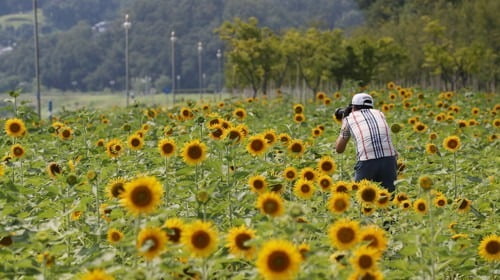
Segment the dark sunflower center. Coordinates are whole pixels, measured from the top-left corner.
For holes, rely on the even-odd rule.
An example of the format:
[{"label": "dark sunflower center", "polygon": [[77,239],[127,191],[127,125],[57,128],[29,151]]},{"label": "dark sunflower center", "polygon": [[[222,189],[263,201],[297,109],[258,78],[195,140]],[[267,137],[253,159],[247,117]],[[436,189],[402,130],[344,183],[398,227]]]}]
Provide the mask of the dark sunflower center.
[{"label": "dark sunflower center", "polygon": [[113,232],[111,235],[111,239],[115,242],[120,241],[121,239],[121,235],[117,232]]},{"label": "dark sunflower center", "polygon": [[297,114],[301,114],[303,111],[302,107],[296,107],[295,110],[296,115]]},{"label": "dark sunflower center", "polygon": [[499,253],[500,249],[500,243],[494,240],[492,240],[488,242],[485,247],[486,252],[488,252],[488,254],[495,255]]},{"label": "dark sunflower center", "polygon": [[264,182],[260,180],[255,180],[253,184],[254,188],[259,190],[263,188],[264,186]]},{"label": "dark sunflower center", "polygon": [[245,242],[251,239],[251,237],[249,234],[245,233],[239,233],[235,238],[235,242],[237,247],[242,250],[247,250],[251,249],[251,247],[246,245],[245,246]]},{"label": "dark sunflower center", "polygon": [[12,236],[5,236],[0,239],[0,245],[5,246],[10,246],[13,242],[12,238],[10,237]]},{"label": "dark sunflower center", "polygon": [[330,171],[331,169],[332,171],[333,166],[331,162],[323,162],[321,166],[321,169],[326,172]]},{"label": "dark sunflower center", "polygon": [[223,134],[223,130],[219,128],[218,128],[216,129],[212,132],[212,134],[213,136],[217,138],[220,138]]},{"label": "dark sunflower center", "polygon": [[373,265],[373,260],[370,256],[366,255],[362,255],[359,259],[359,266],[363,269],[368,269],[372,267]]},{"label": "dark sunflower center", "polygon": [[445,201],[442,199],[438,200],[438,203],[436,203],[440,206],[444,206],[445,205]]},{"label": "dark sunflower center", "polygon": [[237,110],[236,115],[240,118],[244,117],[244,115],[243,111],[238,111]]},{"label": "dark sunflower center", "polygon": [[12,131],[14,133],[20,132],[21,130],[21,126],[17,123],[12,123],[9,128],[11,132]]},{"label": "dark sunflower center", "polygon": [[338,186],[336,188],[337,193],[338,192],[347,192],[348,190],[346,186],[342,185]]},{"label": "dark sunflower center", "polygon": [[308,172],[304,173],[304,178],[308,180],[313,180],[314,178],[314,173],[312,172]]},{"label": "dark sunflower center", "polygon": [[295,153],[298,153],[302,151],[302,145],[301,145],[298,143],[294,143],[291,148],[291,151]]},{"label": "dark sunflower center", "polygon": [[389,201],[389,197],[387,196],[381,196],[378,201],[380,204],[384,204],[388,202]]},{"label": "dark sunflower center", "polygon": [[295,177],[295,173],[293,171],[289,171],[286,173],[286,177],[290,179],[293,179]]},{"label": "dark sunflower center", "polygon": [[24,152],[22,148],[18,147],[15,147],[13,151],[13,152],[15,156],[19,156],[23,155],[23,151]]},{"label": "dark sunflower center", "polygon": [[122,148],[120,145],[115,145],[114,144],[113,149],[115,152],[120,152]]},{"label": "dark sunflower center", "polygon": [[182,114],[184,117],[188,117],[190,115],[190,111],[188,110],[184,110],[183,109]]},{"label": "dark sunflower center", "polygon": [[169,154],[172,153],[173,149],[173,145],[169,143],[165,143],[167,144],[162,145],[162,150],[165,154]]},{"label": "dark sunflower center", "polygon": [[361,196],[363,200],[367,202],[371,202],[375,200],[376,195],[376,191],[374,189],[370,188],[363,190]]},{"label": "dark sunflower center", "polygon": [[252,141],[251,145],[251,149],[254,151],[259,151],[263,150],[264,146],[263,142],[260,140],[256,140]]},{"label": "dark sunflower center", "polygon": [[68,130],[63,130],[62,133],[63,137],[66,138],[67,138],[71,136],[71,132]]},{"label": "dark sunflower center", "polygon": [[286,252],[280,251],[274,251],[269,255],[267,264],[269,269],[274,272],[282,272],[287,270],[291,264],[291,261],[289,256]]},{"label": "dark sunflower center", "polygon": [[335,210],[340,211],[344,211],[342,210],[346,209],[347,205],[346,201],[343,199],[336,199],[334,203],[334,206]]},{"label": "dark sunflower center", "polygon": [[300,122],[301,121],[303,120],[302,116],[300,115],[296,115],[295,119]]},{"label": "dark sunflower center", "polygon": [[156,236],[149,236],[148,238],[144,240],[144,243],[148,241],[150,241],[152,244],[150,248],[147,250],[150,252],[154,251],[158,248],[159,244],[158,240]]},{"label": "dark sunflower center", "polygon": [[57,164],[51,164],[50,167],[50,172],[53,174],[59,174],[61,173],[61,169],[59,165]]},{"label": "dark sunflower center", "polygon": [[463,210],[464,209],[468,206],[468,204],[467,200],[463,199],[461,202],[460,206],[459,204],[459,209]]},{"label": "dark sunflower center", "polygon": [[330,181],[327,179],[322,179],[321,181],[320,179],[320,184],[323,189],[325,189],[329,187],[330,185]]},{"label": "dark sunflower center", "polygon": [[117,198],[124,190],[124,186],[123,183],[119,182],[113,185],[111,189],[111,194],[112,192],[113,197]]},{"label": "dark sunflower center", "polygon": [[275,200],[271,199],[267,199],[263,204],[263,208],[264,212],[268,214],[272,214],[278,211],[279,207],[277,202]]},{"label": "dark sunflower center", "polygon": [[378,240],[375,236],[371,235],[365,235],[367,236],[363,237],[363,241],[367,241],[369,242],[368,245],[370,247],[376,247],[374,248],[378,247]]},{"label": "dark sunflower center", "polygon": [[420,131],[424,130],[425,126],[423,125],[418,125],[417,128],[418,131]]},{"label": "dark sunflower center", "polygon": [[139,139],[135,138],[133,140],[132,138],[131,145],[134,147],[139,147],[141,143],[141,141]]},{"label": "dark sunflower center", "polygon": [[301,192],[304,193],[309,193],[311,189],[311,187],[307,184],[303,184],[301,187]]},{"label": "dark sunflower center", "polygon": [[231,131],[228,135],[229,139],[234,140],[239,140],[240,138],[241,137],[239,132],[235,131]]},{"label": "dark sunflower center", "polygon": [[275,137],[271,134],[266,134],[264,138],[267,140],[267,143],[273,143],[275,141]]},{"label": "dark sunflower center", "polygon": [[423,203],[419,203],[417,207],[419,211],[425,211],[426,209],[426,205]]},{"label": "dark sunflower center", "polygon": [[458,146],[458,142],[454,139],[450,139],[452,140],[449,140],[447,146],[452,149],[456,148]]},{"label": "dark sunflower center", "polygon": [[150,205],[153,199],[151,190],[146,186],[139,186],[134,188],[131,194],[131,200],[133,204],[139,207],[144,207]]},{"label": "dark sunflower center", "polygon": [[194,146],[189,147],[187,154],[188,154],[189,158],[193,159],[197,159],[201,158],[202,154],[202,150],[200,146],[196,145]]},{"label": "dark sunflower center", "polygon": [[210,243],[210,237],[208,233],[204,231],[198,231],[193,234],[191,239],[192,245],[198,249],[203,249],[207,247]]},{"label": "dark sunflower center", "polygon": [[340,228],[337,233],[337,239],[342,243],[349,243],[353,241],[355,237],[355,233],[354,230],[348,227],[342,227],[344,228]]},{"label": "dark sunflower center", "polygon": [[180,229],[176,227],[173,227],[169,229],[174,232],[169,234],[168,235],[169,240],[175,243],[178,243],[180,239],[181,235],[181,231]]}]

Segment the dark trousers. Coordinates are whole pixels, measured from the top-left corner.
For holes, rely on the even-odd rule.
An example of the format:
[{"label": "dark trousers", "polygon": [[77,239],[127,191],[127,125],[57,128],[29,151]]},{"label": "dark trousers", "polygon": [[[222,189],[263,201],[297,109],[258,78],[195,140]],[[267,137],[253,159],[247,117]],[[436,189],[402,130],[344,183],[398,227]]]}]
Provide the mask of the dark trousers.
[{"label": "dark trousers", "polygon": [[354,167],[355,171],[355,181],[357,182],[363,179],[367,179],[375,182],[379,182],[385,188],[390,192],[394,192],[395,188],[394,182],[397,177],[397,163],[396,159],[393,155],[392,157],[384,157],[382,158],[363,161],[358,161]]}]

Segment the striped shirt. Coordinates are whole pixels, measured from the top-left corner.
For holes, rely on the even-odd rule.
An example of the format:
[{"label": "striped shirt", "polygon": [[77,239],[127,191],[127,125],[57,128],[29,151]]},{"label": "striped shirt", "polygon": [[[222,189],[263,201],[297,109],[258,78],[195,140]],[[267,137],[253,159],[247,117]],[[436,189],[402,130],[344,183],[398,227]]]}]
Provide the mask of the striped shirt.
[{"label": "striped shirt", "polygon": [[349,116],[343,119],[341,131],[340,135],[345,139],[349,139],[353,135],[356,145],[357,157],[358,161],[363,161],[392,156],[396,156],[397,152],[394,148],[390,135],[390,130],[386,121],[385,117],[381,111],[373,109],[363,109],[361,110],[353,111]]}]

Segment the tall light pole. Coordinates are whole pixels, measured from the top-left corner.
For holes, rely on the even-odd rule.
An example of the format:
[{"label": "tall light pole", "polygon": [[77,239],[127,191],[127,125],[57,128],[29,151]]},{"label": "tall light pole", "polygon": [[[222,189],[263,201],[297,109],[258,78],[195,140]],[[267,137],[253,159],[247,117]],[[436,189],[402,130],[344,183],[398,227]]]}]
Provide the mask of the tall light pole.
[{"label": "tall light pole", "polygon": [[222,62],[221,64],[222,53],[220,49],[217,49],[216,58],[217,56],[218,64],[218,83],[219,99],[221,102],[222,98]]},{"label": "tall light pole", "polygon": [[171,34],[170,38],[171,42],[171,71],[172,89],[173,102],[172,100],[173,105],[175,105],[175,97],[176,91],[175,93],[176,86],[175,79],[176,81],[175,70],[175,42],[177,38],[175,36],[175,31],[172,31]]},{"label": "tall light pole", "polygon": [[37,11],[38,9],[37,0],[33,0],[33,4],[34,26],[34,38],[35,60],[35,71],[36,87],[37,109],[38,116],[41,120],[41,96],[40,89],[39,56],[39,51],[38,20]]},{"label": "tall light pole", "polygon": [[125,76],[126,99],[126,105],[128,108],[129,104],[130,93],[129,90],[129,55],[128,36],[128,32],[131,27],[131,23],[129,20],[129,16],[127,13],[125,16],[125,21],[123,24],[123,26],[125,30]]},{"label": "tall light pole", "polygon": [[200,101],[203,97],[202,90],[202,53],[203,49],[202,42],[200,42],[199,40],[197,49],[198,51],[198,66],[199,74],[198,72],[199,78],[199,85]]}]

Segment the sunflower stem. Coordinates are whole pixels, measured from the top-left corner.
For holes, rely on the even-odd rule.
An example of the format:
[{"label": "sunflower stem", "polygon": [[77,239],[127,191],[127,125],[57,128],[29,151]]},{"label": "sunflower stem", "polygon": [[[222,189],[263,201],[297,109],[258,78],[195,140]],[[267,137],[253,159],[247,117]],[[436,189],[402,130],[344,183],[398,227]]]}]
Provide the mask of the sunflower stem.
[{"label": "sunflower stem", "polygon": [[431,279],[435,279],[435,257],[433,252],[434,248],[434,240],[435,242],[434,233],[434,227],[432,215],[431,200],[431,195],[430,191],[427,191],[427,196],[428,202],[429,208],[428,206],[429,211],[429,215],[430,235],[430,247],[429,245],[430,250],[429,250],[431,266]]},{"label": "sunflower stem", "polygon": [[457,177],[456,173],[457,167],[457,158],[456,153],[457,152],[453,153],[454,157],[454,168],[453,172],[454,178],[454,191],[455,191],[454,196],[455,200],[457,197],[457,193],[458,189],[456,181]]}]

